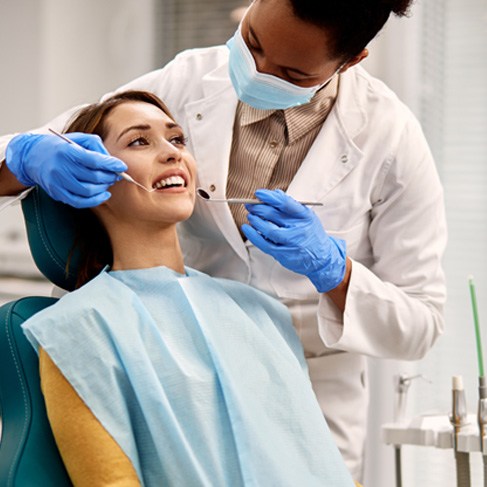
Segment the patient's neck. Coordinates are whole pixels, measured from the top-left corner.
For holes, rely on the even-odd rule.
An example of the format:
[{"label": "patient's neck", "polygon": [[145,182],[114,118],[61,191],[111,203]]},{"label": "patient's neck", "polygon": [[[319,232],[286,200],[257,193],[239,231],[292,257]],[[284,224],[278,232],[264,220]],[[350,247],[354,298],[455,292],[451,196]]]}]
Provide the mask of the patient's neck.
[{"label": "patient's neck", "polygon": [[126,226],[118,224],[115,229],[110,229],[109,233],[112,244],[113,254],[113,261],[112,270],[118,270],[141,269],[161,266],[165,266],[173,270],[182,274],[184,273],[184,260],[175,225],[164,228],[155,228],[151,226],[141,226],[139,229],[132,226]]}]

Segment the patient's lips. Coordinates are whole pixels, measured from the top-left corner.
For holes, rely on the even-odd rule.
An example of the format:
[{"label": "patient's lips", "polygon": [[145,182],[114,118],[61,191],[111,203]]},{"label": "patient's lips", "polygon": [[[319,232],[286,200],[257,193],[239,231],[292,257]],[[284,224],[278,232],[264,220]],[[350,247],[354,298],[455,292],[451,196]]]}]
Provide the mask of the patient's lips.
[{"label": "patient's lips", "polygon": [[153,182],[152,187],[158,191],[177,192],[184,191],[188,184],[188,176],[183,170],[177,169],[172,170],[168,171],[157,177],[157,179]]}]

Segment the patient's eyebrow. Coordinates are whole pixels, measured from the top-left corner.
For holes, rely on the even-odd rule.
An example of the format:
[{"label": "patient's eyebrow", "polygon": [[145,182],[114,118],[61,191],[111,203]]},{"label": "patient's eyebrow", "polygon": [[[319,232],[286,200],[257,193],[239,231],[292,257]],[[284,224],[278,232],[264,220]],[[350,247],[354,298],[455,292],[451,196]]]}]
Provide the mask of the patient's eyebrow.
[{"label": "patient's eyebrow", "polygon": [[136,125],[130,126],[124,129],[119,135],[117,139],[117,141],[121,139],[120,138],[128,132],[132,130],[137,130],[146,131],[151,129],[151,126],[147,124],[138,124],[140,125]]},{"label": "patient's eyebrow", "polygon": [[[136,125],[130,126],[124,129],[119,135],[117,139],[117,141],[124,135],[128,132],[132,130],[146,131],[152,129],[151,125],[147,124],[138,124]],[[167,122],[165,127],[169,129],[176,128],[182,129],[182,127],[178,124],[174,122]]]}]

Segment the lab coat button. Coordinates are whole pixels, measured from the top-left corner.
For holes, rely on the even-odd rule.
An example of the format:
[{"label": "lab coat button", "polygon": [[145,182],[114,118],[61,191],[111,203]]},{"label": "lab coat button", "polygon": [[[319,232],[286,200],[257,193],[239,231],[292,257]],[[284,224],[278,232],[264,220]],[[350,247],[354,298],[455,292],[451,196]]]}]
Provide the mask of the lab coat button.
[{"label": "lab coat button", "polygon": [[213,184],[209,186],[210,191],[213,192],[216,190],[216,186]]},{"label": "lab coat button", "polygon": [[341,162],[345,164],[346,163],[348,162],[348,156],[345,154],[344,153],[341,157]]},{"label": "lab coat button", "polygon": [[203,116],[201,113],[197,113],[195,117],[198,121],[202,120]]}]

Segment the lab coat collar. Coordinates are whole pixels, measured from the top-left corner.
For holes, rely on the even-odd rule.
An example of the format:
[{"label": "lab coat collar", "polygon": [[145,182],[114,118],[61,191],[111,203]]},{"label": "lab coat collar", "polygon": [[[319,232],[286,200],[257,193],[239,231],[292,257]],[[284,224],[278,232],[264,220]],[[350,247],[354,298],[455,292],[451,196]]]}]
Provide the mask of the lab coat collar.
[{"label": "lab coat collar", "polygon": [[[228,64],[225,62],[203,76],[202,81],[202,86],[204,97],[203,99],[212,99],[214,96],[222,91],[226,91],[230,88],[233,92],[233,88],[231,82],[228,71]],[[237,99],[235,92],[234,94],[235,99]]]},{"label": "lab coat collar", "polygon": [[359,88],[358,83],[359,78],[364,77],[365,71],[361,66],[355,66],[340,75],[340,84],[339,93],[333,110],[336,114],[338,122],[343,130],[343,134],[348,140],[350,144],[355,145],[353,141],[367,126],[368,119],[367,112],[365,108],[366,103],[365,98],[366,95],[365,90]]},{"label": "lab coat collar", "polygon": [[[365,107],[365,99],[366,93],[358,87],[359,79],[367,76],[366,71],[360,66],[355,66],[340,75],[340,85],[338,95],[332,111],[336,113],[336,116],[342,130],[342,135],[351,145],[355,145],[353,141],[366,127],[368,119]],[[232,105],[236,108],[238,99],[233,89],[228,73],[228,64],[224,63],[219,66],[205,75],[202,79],[202,85],[204,97],[201,101],[211,102],[212,100],[218,104],[217,98],[221,92],[226,92],[225,100],[227,96],[232,99]],[[256,112],[251,114],[248,123],[252,123],[263,119],[271,115],[276,110],[262,110],[252,109]]]},{"label": "lab coat collar", "polygon": [[[367,125],[368,116],[365,107],[365,99],[366,93],[358,88],[358,79],[368,76],[366,72],[361,66],[355,66],[340,75],[340,84],[338,96],[333,109],[337,114],[337,118],[343,130],[343,135],[348,139],[349,143],[353,144],[353,140]],[[219,66],[205,75],[202,80],[202,86],[205,99],[211,100],[221,92],[229,90],[233,92],[233,97],[235,108],[238,100],[232,86],[228,73],[228,64],[224,63]],[[271,115],[276,110],[260,110],[254,109],[256,113],[252,113],[248,122],[250,123],[261,120]]]}]

